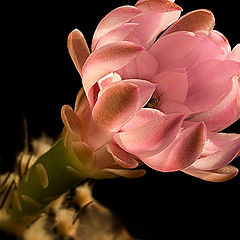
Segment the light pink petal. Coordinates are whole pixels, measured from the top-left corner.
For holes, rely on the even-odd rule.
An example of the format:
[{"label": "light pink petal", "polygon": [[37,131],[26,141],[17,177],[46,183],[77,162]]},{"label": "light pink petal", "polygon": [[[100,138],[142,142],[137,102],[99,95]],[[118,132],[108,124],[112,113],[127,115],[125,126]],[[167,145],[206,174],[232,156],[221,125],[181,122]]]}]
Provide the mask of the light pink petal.
[{"label": "light pink petal", "polygon": [[233,77],[232,82],[232,86],[228,94],[218,103],[214,106],[208,110],[200,113],[195,114],[191,117],[188,120],[196,122],[203,121],[204,121],[209,131],[219,131],[227,127],[236,121],[240,116],[240,95],[239,78],[237,77]]},{"label": "light pink petal", "polygon": [[165,115],[160,111],[156,109],[150,108],[143,108],[139,110],[130,121],[121,128],[121,131],[128,131],[135,128],[139,127],[153,120],[161,117]]},{"label": "light pink petal", "polygon": [[94,103],[94,91],[93,87],[97,82],[101,78],[110,73],[116,71],[121,68],[127,64],[132,60],[142,51],[142,47],[132,43],[123,41],[121,42],[111,43],[104,46],[98,49],[92,53],[85,63],[83,67],[82,72],[83,86],[90,103],[91,108]]},{"label": "light pink petal", "polygon": [[181,170],[189,166],[197,160],[201,153],[205,143],[207,134],[205,125],[202,122],[186,129],[182,131],[179,135],[166,149],[159,153],[153,156],[146,158],[140,158],[144,163],[150,167],[159,171],[163,171],[165,172]]},{"label": "light pink petal", "polygon": [[161,103],[161,102],[159,103],[158,108],[163,112],[167,114],[174,113],[180,113],[184,114],[185,119],[186,118],[191,114],[192,114],[192,112],[188,107],[183,104],[178,103],[170,101],[168,101]]},{"label": "light pink petal", "polygon": [[184,31],[195,32],[201,30],[207,31],[212,30],[215,24],[215,20],[213,15],[211,11],[203,9],[199,9],[188,13],[183,16],[166,30],[162,36],[164,36],[174,32],[180,31]]},{"label": "light pink petal", "polygon": [[227,147],[233,143],[233,141],[239,138],[240,138],[240,134],[231,134],[223,133],[209,132],[208,134],[208,138],[204,146],[204,148],[201,154],[201,157],[205,157],[219,151],[220,150],[226,147]]},{"label": "light pink petal", "polygon": [[122,80],[120,75],[115,72],[111,72],[113,73],[108,74],[99,80],[98,83],[100,92],[98,94],[98,99],[103,91],[102,90],[110,86],[114,83]]},{"label": "light pink petal", "polygon": [[209,60],[200,64],[193,69],[188,73],[189,86],[189,90],[185,105],[190,108],[193,112],[197,112],[204,111],[212,107],[218,103],[227,93],[231,89],[232,85],[231,77],[238,74],[239,70],[239,63],[233,61],[225,60],[227,61],[213,60]]},{"label": "light pink petal", "polygon": [[146,171],[143,169],[136,170],[120,169],[114,169],[106,168],[101,170],[103,171],[101,172],[105,172],[115,174],[113,175],[129,178],[134,178],[143,177],[141,176],[145,175]]},{"label": "light pink petal", "polygon": [[111,87],[107,88],[104,93],[101,94],[101,96],[96,103],[93,109],[92,113],[93,119],[96,124],[99,128],[107,131],[114,132],[118,131],[123,125],[131,119],[137,110],[138,107],[139,91],[138,87],[135,85],[124,81],[120,81],[111,85]]},{"label": "light pink petal", "polygon": [[188,82],[187,73],[185,69],[179,69],[179,71],[175,71],[161,72],[161,73],[154,76],[151,81],[158,84],[157,85],[157,86],[155,94],[156,95],[160,97],[159,103],[162,103],[166,101],[171,101],[179,103],[183,103],[186,99],[186,98],[188,91]]},{"label": "light pink petal", "polygon": [[137,4],[136,3],[136,7],[142,11],[142,13],[131,20],[131,22],[138,23],[138,25],[134,31],[128,36],[127,40],[140,44],[147,49],[150,47],[155,40],[157,36],[171,24],[179,18],[182,9],[177,5],[169,1],[162,1],[150,0],[148,1],[141,2]]},{"label": "light pink petal", "polygon": [[226,37],[221,33],[215,30],[213,30],[209,32],[208,37],[214,42],[222,49],[225,54],[226,59],[230,54],[231,52],[231,47]]},{"label": "light pink petal", "polygon": [[67,44],[69,53],[76,68],[81,75],[82,71],[82,68],[86,60],[90,54],[90,52],[86,41],[82,33],[77,29],[75,29],[69,34]]},{"label": "light pink petal", "polygon": [[150,82],[144,80],[134,79],[128,79],[123,81],[126,83],[129,83],[137,86],[139,91],[139,98],[134,100],[136,101],[138,105],[137,110],[141,109],[150,99],[156,88],[156,85]]},{"label": "light pink petal", "polygon": [[196,169],[203,170],[212,170],[216,169],[221,168],[226,165],[230,163],[233,159],[239,155],[240,151],[240,137],[234,140],[233,140],[231,144],[210,155],[206,156],[208,157],[203,157],[194,162],[191,167]]},{"label": "light pink petal", "polygon": [[158,64],[156,60],[152,54],[145,50],[144,50],[139,54],[138,54],[136,58],[128,64],[118,71],[118,72],[124,80],[125,79],[134,78],[145,79],[150,80],[157,72],[158,68]]},{"label": "light pink petal", "polygon": [[61,114],[62,120],[65,126],[70,133],[79,139],[80,139],[81,134],[82,124],[80,120],[76,114],[69,105],[64,105],[61,110]]},{"label": "light pink petal", "polygon": [[97,43],[95,47],[95,50],[107,44],[114,42],[126,40],[124,39],[136,28],[137,24],[135,23],[127,23],[117,28],[106,34],[102,37],[100,39]]},{"label": "light pink petal", "polygon": [[93,37],[92,46],[92,50],[95,50],[95,47],[100,38],[104,36],[106,34],[130,21],[130,20],[141,12],[140,10],[133,6],[124,6],[117,8],[112,11],[103,18],[97,27]]},{"label": "light pink petal", "polygon": [[210,171],[199,170],[195,169],[187,169],[181,170],[185,173],[190,175],[201,179],[206,181],[215,182],[223,182],[231,179],[237,175],[238,171],[239,170],[235,167],[230,165],[229,165],[222,167],[222,168]]},{"label": "light pink petal", "polygon": [[237,44],[233,49],[231,54],[230,59],[235,61],[240,62],[240,44]]},{"label": "light pink petal", "polygon": [[193,33],[191,32],[182,31],[180,32],[174,32],[170,34],[158,39],[155,44],[151,47],[150,51],[155,57],[159,63],[159,67],[158,72],[163,71],[164,68],[187,68],[187,70],[199,65],[200,63],[209,59],[224,59],[224,53],[222,49],[205,34],[202,32]]},{"label": "light pink petal", "polygon": [[132,157],[131,156],[131,155],[119,147],[117,144],[111,142],[109,143],[108,143],[106,147],[108,151],[108,152],[112,154],[113,158],[121,167],[128,168],[136,168],[139,164],[137,160]]},{"label": "light pink petal", "polygon": [[114,139],[119,146],[126,151],[134,155],[138,156],[147,156],[155,154],[165,148],[173,141],[176,136],[180,131],[183,120],[183,116],[178,114],[171,114],[173,115],[168,115],[160,117],[149,122],[141,126],[126,132],[120,132],[114,135]]}]

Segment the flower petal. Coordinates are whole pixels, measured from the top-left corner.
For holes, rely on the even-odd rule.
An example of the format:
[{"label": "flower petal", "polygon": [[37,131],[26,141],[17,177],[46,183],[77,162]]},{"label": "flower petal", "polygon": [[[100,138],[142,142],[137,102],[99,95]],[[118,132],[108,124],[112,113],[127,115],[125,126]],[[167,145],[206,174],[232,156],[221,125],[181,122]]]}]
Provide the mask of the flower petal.
[{"label": "flower petal", "polygon": [[184,114],[184,117],[187,118],[190,114],[191,116],[192,112],[188,107],[183,104],[178,103],[170,101],[165,101],[167,102],[160,103],[158,107],[161,111],[167,114],[174,113],[180,113]]},{"label": "flower petal", "polygon": [[104,46],[98,49],[92,53],[85,63],[83,67],[82,72],[83,86],[89,101],[91,108],[94,102],[93,90],[92,88],[99,79],[112,72],[116,71],[121,68],[127,64],[132,60],[142,51],[142,47],[132,43],[123,41],[121,42],[111,43]]},{"label": "flower petal", "polygon": [[111,142],[109,143],[108,143],[106,147],[109,153],[111,153],[114,159],[121,167],[128,168],[136,168],[139,164],[137,160],[132,157],[131,156],[131,155],[119,147],[118,145]]},{"label": "flower petal", "polygon": [[240,94],[239,79],[237,76],[232,78],[232,86],[228,94],[217,104],[208,110],[200,113],[195,114],[187,120],[196,122],[203,121],[204,121],[209,131],[219,131],[227,127],[237,120],[240,116]]},{"label": "flower petal", "polygon": [[138,24],[134,23],[127,23],[115,29],[108,33],[107,33],[102,37],[100,39],[97,43],[95,47],[95,50],[107,44],[114,42],[126,40],[124,39],[135,29]]},{"label": "flower petal", "polygon": [[82,33],[77,29],[74,29],[69,35],[67,44],[69,53],[76,68],[81,75],[82,71],[82,68],[86,60],[90,54],[90,52],[86,41]]},{"label": "flower petal", "polygon": [[171,24],[179,18],[182,9],[177,5],[169,1],[148,0],[137,4],[135,6],[143,12],[131,20],[131,22],[138,23],[138,25],[134,31],[128,36],[127,40],[135,42],[142,45],[147,49],[150,47],[155,40],[157,36]]},{"label": "flower petal", "polygon": [[207,156],[208,157],[203,157],[194,162],[191,167],[201,170],[212,170],[224,167],[226,165],[231,162],[234,158],[238,156],[240,152],[240,137],[232,141],[232,144],[229,145],[212,154]]},{"label": "flower petal", "polygon": [[77,115],[76,114],[69,105],[64,105],[61,110],[61,114],[62,120],[65,126],[70,133],[76,137],[80,139],[81,132],[82,126],[81,122]]},{"label": "flower petal", "polygon": [[207,31],[212,30],[215,24],[215,20],[214,16],[211,11],[204,9],[200,9],[188,13],[183,16],[166,30],[162,36],[164,36],[174,32],[181,31],[185,31],[194,32],[202,30]]},{"label": "flower petal", "polygon": [[232,61],[228,60],[224,61],[216,60],[209,60],[199,64],[199,65],[188,72],[189,88],[188,95],[185,104],[188,107],[194,112],[201,112],[209,109],[214,106],[229,92],[232,87],[232,82],[231,80],[233,76],[238,75],[239,69],[239,63]]},{"label": "flower petal", "polygon": [[114,83],[102,93],[95,105],[92,112],[93,119],[97,126],[101,129],[112,132],[116,132],[127,122],[131,119],[137,110],[138,105],[139,91],[137,86],[133,84],[123,81],[119,81]]},{"label": "flower petal", "polygon": [[176,171],[181,170],[189,166],[194,162],[195,162],[200,155],[204,146],[206,139],[206,128],[204,124],[200,123],[186,129],[182,131],[179,135],[166,149],[159,153],[153,156],[145,158],[140,158],[144,163],[150,167],[159,171],[169,172],[170,171]]},{"label": "flower petal", "polygon": [[156,109],[150,108],[143,108],[139,110],[130,121],[121,128],[121,131],[128,131],[135,128],[139,127],[153,120],[161,117],[164,116],[164,113]]},{"label": "flower petal", "polygon": [[121,26],[126,23],[141,12],[140,10],[133,6],[123,6],[118,8],[117,8],[112,11],[104,17],[98,25],[94,34],[92,44],[92,49],[94,52],[97,43],[101,37],[113,30]]},{"label": "flower petal", "polygon": [[222,168],[210,171],[207,171],[195,169],[187,169],[181,170],[185,173],[190,175],[201,179],[206,181],[215,182],[223,182],[231,179],[237,175],[238,171],[239,170],[235,167],[230,165],[229,165],[222,167]]},{"label": "flower petal", "polygon": [[152,78],[151,82],[157,83],[157,86],[155,94],[160,97],[160,101],[159,102],[160,104],[166,101],[171,101],[179,103],[183,103],[186,99],[186,98],[188,91],[188,82],[187,73],[185,69],[180,69],[177,71],[173,71],[175,70],[164,72],[162,72],[156,75]]},{"label": "flower petal", "polygon": [[165,148],[173,141],[176,136],[180,131],[183,120],[182,114],[173,114],[162,116],[147,123],[141,126],[126,132],[120,132],[116,134],[113,138],[120,147],[126,151],[138,157],[143,156],[149,156],[157,153]]}]

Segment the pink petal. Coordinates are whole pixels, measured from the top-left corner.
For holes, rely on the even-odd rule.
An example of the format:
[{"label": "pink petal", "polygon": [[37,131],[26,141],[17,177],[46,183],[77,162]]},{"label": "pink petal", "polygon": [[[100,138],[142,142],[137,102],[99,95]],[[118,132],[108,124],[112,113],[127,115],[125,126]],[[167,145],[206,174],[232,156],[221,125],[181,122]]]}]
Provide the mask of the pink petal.
[{"label": "pink petal", "polygon": [[139,91],[137,86],[133,84],[124,81],[120,81],[111,85],[111,87],[107,88],[104,93],[101,94],[101,96],[96,103],[93,109],[92,113],[93,119],[96,124],[99,128],[107,131],[114,132],[118,131],[123,125],[131,119],[137,110],[138,105]]},{"label": "pink petal", "polygon": [[124,39],[136,28],[137,24],[135,23],[127,23],[115,29],[108,33],[107,33],[102,37],[100,39],[97,43],[95,47],[95,50],[107,44],[114,42],[126,40]]},{"label": "pink petal", "polygon": [[222,168],[210,171],[198,170],[187,169],[181,170],[185,173],[190,175],[201,179],[206,181],[215,182],[221,182],[229,180],[236,176],[238,172],[238,170],[236,167],[229,165],[223,167]]},{"label": "pink petal", "polygon": [[215,22],[214,16],[211,11],[203,9],[199,9],[188,13],[183,16],[177,21],[173,24],[167,29],[162,36],[164,36],[174,32],[180,31],[184,31],[195,32],[201,30],[208,31],[214,28]]},{"label": "pink petal", "polygon": [[223,133],[209,132],[208,134],[208,138],[206,142],[203,150],[201,154],[201,157],[205,157],[219,151],[220,150],[231,145],[235,139],[240,138],[240,134],[231,134]]},{"label": "pink petal", "polygon": [[203,121],[204,121],[209,131],[219,131],[225,128],[230,125],[237,120],[240,116],[240,100],[239,102],[240,95],[239,78],[237,77],[233,77],[232,82],[232,86],[228,94],[218,103],[214,106],[208,110],[200,113],[195,114],[191,117],[188,120],[196,122]]},{"label": "pink petal", "polygon": [[135,44],[129,42],[125,42],[121,42],[111,43],[104,46],[98,49],[92,53],[85,63],[83,67],[82,72],[83,86],[90,103],[91,108],[94,103],[93,87],[97,81],[109,73],[116,71],[121,68],[127,64],[137,56],[142,50],[142,48]]},{"label": "pink petal", "polygon": [[114,159],[121,167],[128,168],[135,168],[139,165],[137,160],[130,156],[130,154],[121,149],[118,145],[113,143],[108,143],[106,147],[109,153],[111,153]]},{"label": "pink petal", "polygon": [[206,128],[204,124],[200,123],[186,129],[182,131],[179,135],[166,149],[159,153],[153,156],[146,158],[140,158],[145,164],[154,169],[161,171],[175,171],[183,169],[189,166],[197,160],[201,153],[206,139]]},{"label": "pink petal", "polygon": [[121,76],[123,79],[136,78],[145,79],[150,80],[157,72],[158,68],[158,64],[156,60],[152,54],[145,50],[144,50],[139,54],[138,54],[136,58],[128,64],[118,71],[118,72]]},{"label": "pink petal", "polygon": [[79,72],[81,75],[82,71],[82,68],[86,60],[90,54],[89,47],[88,49],[87,43],[82,33],[77,29],[75,29],[69,34],[68,39],[68,50],[73,62],[74,63],[76,68]]},{"label": "pink petal", "polygon": [[95,50],[95,47],[100,38],[104,36],[104,35],[121,26],[128,22],[130,20],[141,12],[140,10],[135,7],[131,6],[124,6],[117,8],[112,11],[103,18],[97,27],[93,37],[92,46],[92,50]]},{"label": "pink petal", "polygon": [[139,127],[155,119],[157,119],[164,116],[164,114],[160,111],[156,109],[150,108],[143,108],[139,110],[129,122],[122,127],[121,131],[128,131],[135,128]]},{"label": "pink petal", "polygon": [[192,112],[187,106],[186,106],[182,104],[170,101],[166,101],[166,102],[161,103],[161,101],[158,107],[161,111],[167,114],[174,113],[180,113],[184,114],[184,118],[186,118],[193,113]]},{"label": "pink petal", "polygon": [[230,46],[228,41],[226,37],[221,33],[215,30],[213,30],[209,32],[208,37],[214,42],[222,49],[225,54],[225,58],[226,58],[230,55],[231,51],[231,46]]},{"label": "pink petal", "polygon": [[161,73],[154,76],[151,81],[158,84],[157,85],[156,91],[155,93],[160,99],[159,103],[162,103],[166,101],[171,101],[179,103],[183,103],[186,99],[186,98],[188,91],[188,82],[187,73],[185,69],[179,69],[179,71],[173,71],[175,70],[165,72],[161,72]]},{"label": "pink petal", "polygon": [[230,59],[235,61],[240,62],[240,44],[237,44],[233,49],[231,54]]},{"label": "pink petal", "polygon": [[205,61],[209,59],[216,59],[214,58],[223,59],[224,57],[224,52],[216,43],[209,39],[207,35],[201,32],[193,33],[191,32],[182,31],[178,32],[174,32],[170,34],[158,39],[155,44],[151,47],[150,52],[154,55],[157,60],[159,64],[158,69],[159,72],[166,68],[187,68],[187,70],[199,65],[200,62]]},{"label": "pink petal", "polygon": [[210,155],[206,156],[208,157],[203,157],[194,162],[191,167],[196,169],[203,170],[212,170],[216,169],[221,168],[228,164],[236,157],[237,157],[240,152],[240,137],[234,140],[233,140],[231,144]]},{"label": "pink petal", "polygon": [[134,155],[138,156],[147,156],[155,154],[160,151],[167,147],[174,139],[179,132],[183,121],[183,116],[178,114],[173,114],[171,115],[163,116],[153,120],[141,126],[126,132],[120,132],[114,135],[114,139],[119,146],[126,151]]},{"label": "pink petal", "polygon": [[131,22],[138,23],[138,25],[135,30],[131,33],[127,39],[128,41],[132,41],[142,45],[147,49],[150,47],[155,40],[157,36],[171,24],[179,18],[182,9],[177,5],[171,2],[167,1],[160,1],[151,0],[142,2],[136,4],[136,7],[142,11],[142,13],[131,20]]},{"label": "pink petal", "polygon": [[188,75],[189,85],[189,90],[185,105],[191,109],[192,111],[197,112],[204,111],[212,107],[217,104],[232,87],[232,83],[231,79],[233,76],[238,74],[239,70],[239,63],[227,60],[226,61],[214,60],[209,60],[200,64],[193,69],[189,71]]},{"label": "pink petal", "polygon": [[114,72],[113,74],[113,72],[105,76],[98,81],[99,89],[100,87],[100,92],[98,94],[98,99],[103,91],[102,90],[110,86],[114,83],[122,80],[120,75]]},{"label": "pink petal", "polygon": [[134,79],[128,79],[123,81],[126,83],[129,83],[137,86],[139,91],[139,98],[134,100],[136,101],[138,105],[137,110],[141,109],[150,99],[155,90],[156,86],[155,84],[149,82],[144,80]]}]

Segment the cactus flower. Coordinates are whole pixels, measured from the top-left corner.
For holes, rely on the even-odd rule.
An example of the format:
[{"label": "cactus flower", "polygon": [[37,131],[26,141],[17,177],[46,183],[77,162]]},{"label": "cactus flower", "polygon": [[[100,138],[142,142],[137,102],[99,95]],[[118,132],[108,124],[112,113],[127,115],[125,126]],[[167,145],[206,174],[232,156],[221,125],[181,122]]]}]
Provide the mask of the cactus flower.
[{"label": "cactus flower", "polygon": [[236,175],[239,170],[228,164],[240,154],[240,135],[219,132],[238,120],[240,113],[240,90],[239,86],[240,60],[240,47],[239,43],[232,51],[226,38],[219,32],[213,29],[215,22],[213,14],[208,10],[201,9],[190,12],[180,18],[181,8],[172,1],[162,0],[139,0],[135,6],[123,6],[115,9],[105,16],[97,27],[92,40],[91,53],[81,32],[76,29],[69,35],[68,42],[69,53],[76,67],[82,78],[83,89],[79,91],[74,110],[66,104],[62,109],[62,118],[65,125],[64,137],[65,145],[77,156],[84,148],[88,154],[83,164],[85,169],[94,172],[95,176],[100,177],[107,173],[131,177],[142,176],[143,170],[130,170],[143,163],[156,170],[167,172],[180,170],[190,175],[211,181],[224,181],[230,179]]}]

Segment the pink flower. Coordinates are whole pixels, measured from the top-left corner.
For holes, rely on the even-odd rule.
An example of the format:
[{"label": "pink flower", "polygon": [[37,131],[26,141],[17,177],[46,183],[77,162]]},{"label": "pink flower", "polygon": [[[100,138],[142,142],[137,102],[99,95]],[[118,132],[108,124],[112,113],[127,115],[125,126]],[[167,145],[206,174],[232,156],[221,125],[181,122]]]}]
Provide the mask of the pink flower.
[{"label": "pink flower", "polygon": [[[74,111],[68,106],[64,106],[62,110],[62,117],[67,130],[65,136],[66,142],[77,154],[83,146],[89,149],[94,157],[86,162],[99,169],[121,175],[142,174],[141,170],[127,170],[137,167],[140,161],[144,163],[150,167],[159,171],[176,171],[180,170],[188,174],[210,181],[224,181],[230,179],[236,175],[238,171],[235,167],[228,165],[233,159],[240,155],[240,134],[218,133],[239,119],[240,113],[240,73],[240,47],[239,43],[232,51],[226,38],[220,33],[213,29],[215,21],[212,13],[207,10],[197,10],[189,13],[179,18],[182,9],[172,1],[162,0],[139,0],[135,6],[122,6],[109,13],[99,24],[93,36],[91,55],[83,36],[78,30],[74,30],[69,36],[68,43],[69,52],[76,67],[82,77],[85,96],[82,89],[79,93]],[[115,173],[119,171],[124,174]]]}]

